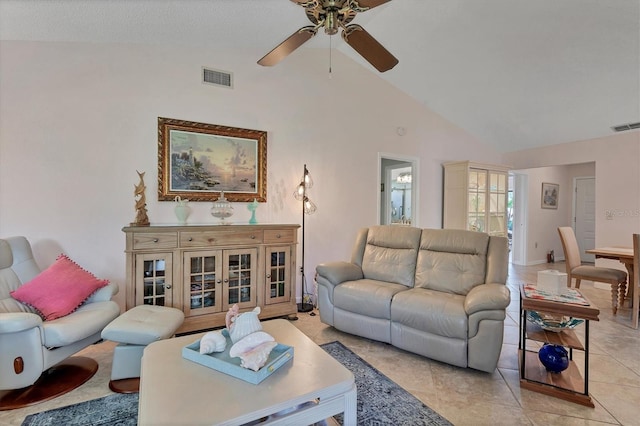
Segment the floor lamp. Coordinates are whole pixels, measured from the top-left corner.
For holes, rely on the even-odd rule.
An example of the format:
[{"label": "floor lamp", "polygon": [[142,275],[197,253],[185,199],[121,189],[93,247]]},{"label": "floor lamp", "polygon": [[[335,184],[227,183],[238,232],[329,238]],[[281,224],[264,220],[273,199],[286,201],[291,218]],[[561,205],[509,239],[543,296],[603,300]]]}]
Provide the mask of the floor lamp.
[{"label": "floor lamp", "polygon": [[313,186],[313,182],[305,163],[304,167],[303,176],[300,183],[294,192],[294,196],[297,200],[302,202],[302,241],[301,264],[300,268],[302,279],[301,287],[302,289],[302,296],[301,303],[296,304],[298,312],[310,312],[314,309],[310,299],[311,294],[307,292],[306,284],[305,267],[305,215],[313,214],[317,209],[316,205],[308,198],[307,190]]}]

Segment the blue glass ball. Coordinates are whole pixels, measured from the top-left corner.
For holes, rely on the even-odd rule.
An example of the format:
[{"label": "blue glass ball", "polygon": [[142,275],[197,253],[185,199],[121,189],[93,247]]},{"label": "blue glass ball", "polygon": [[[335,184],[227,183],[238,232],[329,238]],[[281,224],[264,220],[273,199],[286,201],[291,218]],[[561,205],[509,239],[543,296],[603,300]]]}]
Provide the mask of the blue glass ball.
[{"label": "blue glass ball", "polygon": [[569,365],[569,359],[567,350],[561,345],[550,344],[546,343],[541,347],[538,353],[539,359],[546,369],[548,371],[555,373],[561,372],[567,369]]}]

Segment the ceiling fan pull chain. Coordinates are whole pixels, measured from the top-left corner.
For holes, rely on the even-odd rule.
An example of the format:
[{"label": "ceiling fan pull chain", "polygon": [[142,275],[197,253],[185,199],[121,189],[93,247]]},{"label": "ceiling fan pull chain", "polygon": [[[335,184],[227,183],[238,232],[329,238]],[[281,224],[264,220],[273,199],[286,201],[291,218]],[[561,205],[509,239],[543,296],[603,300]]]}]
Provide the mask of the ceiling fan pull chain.
[{"label": "ceiling fan pull chain", "polygon": [[330,34],[330,39],[329,58],[329,77],[331,80],[332,76],[332,40],[333,36],[331,35]]}]

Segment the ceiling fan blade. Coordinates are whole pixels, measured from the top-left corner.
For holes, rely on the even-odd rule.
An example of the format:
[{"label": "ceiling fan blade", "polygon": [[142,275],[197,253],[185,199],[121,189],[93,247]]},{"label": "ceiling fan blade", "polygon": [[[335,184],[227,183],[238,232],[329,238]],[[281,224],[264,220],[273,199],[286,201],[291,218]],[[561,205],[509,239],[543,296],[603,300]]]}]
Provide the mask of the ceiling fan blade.
[{"label": "ceiling fan blade", "polygon": [[[353,0],[350,3],[353,10],[360,12],[374,8],[392,0]],[[291,0],[294,1],[296,0]]]},{"label": "ceiling fan blade", "polygon": [[275,65],[303,44],[315,35],[317,31],[317,28],[313,26],[307,26],[302,28],[301,28],[272,50],[257,62],[259,64],[263,66],[271,66]]},{"label": "ceiling fan blade", "polygon": [[353,24],[346,27],[342,33],[342,38],[366,60],[380,72],[384,72],[393,68],[399,61],[364,29],[359,25]]}]

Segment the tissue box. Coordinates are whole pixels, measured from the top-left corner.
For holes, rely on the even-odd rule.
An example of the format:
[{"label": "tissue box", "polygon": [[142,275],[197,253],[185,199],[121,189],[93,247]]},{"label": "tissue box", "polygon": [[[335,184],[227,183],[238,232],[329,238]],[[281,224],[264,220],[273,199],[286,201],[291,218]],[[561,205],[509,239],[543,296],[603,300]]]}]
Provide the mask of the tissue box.
[{"label": "tissue box", "polygon": [[537,279],[537,289],[540,291],[544,291],[553,294],[563,294],[567,293],[569,289],[567,286],[567,274],[556,270],[544,270],[538,272]]}]

